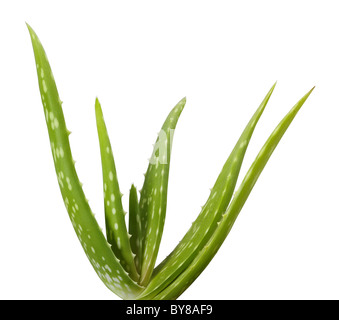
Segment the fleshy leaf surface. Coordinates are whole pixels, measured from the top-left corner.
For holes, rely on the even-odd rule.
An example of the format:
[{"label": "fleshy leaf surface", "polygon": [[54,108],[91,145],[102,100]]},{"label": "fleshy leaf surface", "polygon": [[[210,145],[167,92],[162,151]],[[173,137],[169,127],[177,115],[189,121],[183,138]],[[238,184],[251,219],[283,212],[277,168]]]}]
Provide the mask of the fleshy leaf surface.
[{"label": "fleshy leaf surface", "polygon": [[105,217],[107,241],[112,245],[112,249],[122,265],[134,280],[137,281],[139,277],[134,261],[134,255],[131,249],[129,236],[126,225],[125,218],[125,213],[122,205],[121,196],[112,149],[101,107],[99,100],[96,98],[95,106],[95,110],[101,157],[102,165],[104,199]]},{"label": "fleshy leaf surface", "polygon": [[[105,238],[92,212],[84,193],[76,172],[71,152],[69,141],[69,132],[66,127],[60,99],[50,65],[45,52],[36,34],[31,27],[27,24],[28,29],[31,37],[35,59],[39,85],[43,107],[45,115],[52,152],[56,172],[62,196],[71,221],[77,236],[90,262],[98,275],[107,287],[123,299],[130,299],[140,292],[143,288],[130,278],[115,256]],[[72,268],[71,272],[75,272]]]},{"label": "fleshy leaf surface", "polygon": [[140,200],[139,204],[142,230],[142,254],[141,267],[140,284],[146,286],[151,276],[156,260],[163,231],[166,212],[168,179],[170,162],[171,148],[171,144],[174,132],[177,122],[186,102],[186,98],[183,98],[172,110],[166,119],[158,135],[145,177],[144,184],[141,191]]},{"label": "fleshy leaf surface", "polygon": [[141,265],[142,247],[140,244],[142,232],[141,228],[141,224],[139,206],[138,196],[136,186],[132,185],[130,190],[129,199],[129,233],[131,236],[130,241],[132,250],[135,255],[135,262],[137,270],[140,274]]}]

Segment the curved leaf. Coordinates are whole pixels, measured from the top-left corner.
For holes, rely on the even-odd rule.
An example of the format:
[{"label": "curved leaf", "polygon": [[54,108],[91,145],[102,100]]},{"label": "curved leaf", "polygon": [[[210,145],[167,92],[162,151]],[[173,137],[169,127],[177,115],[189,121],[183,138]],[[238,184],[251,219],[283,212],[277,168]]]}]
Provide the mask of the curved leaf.
[{"label": "curved leaf", "polygon": [[274,84],[250,120],[223,167],[207,201],[198,217],[183,238],[172,252],[155,270],[150,282],[139,298],[148,299],[154,296],[162,290],[170,283],[186,268],[207,242],[217,227],[217,223],[220,219],[222,214],[226,209],[231,199],[237,180],[246,150],[256,125],[262,114],[275,87]]},{"label": "curved leaf", "polygon": [[192,262],[174,281],[161,292],[153,298],[163,300],[163,299],[170,300],[178,298],[193,282],[207,266],[214,256],[229,233],[237,217],[248,197],[257,180],[274,150],[299,110],[313,90],[313,87],[291,110],[278,125],[268,139],[260,151],[235,194],[233,199],[226,211],[222,216],[217,228],[209,240]]},{"label": "curved leaf", "polygon": [[[59,96],[51,69],[44,50],[37,36],[30,26],[27,25],[31,37],[35,58],[41,97],[44,109],[55,167],[62,196],[67,210],[75,231],[82,246],[90,262],[98,275],[107,287],[122,298],[128,299],[133,297],[143,289],[143,288],[133,281],[122,267],[109,246],[91,210],[83,191],[75,169],[68,137],[70,132],[67,130]],[[75,272],[72,268],[71,272]]]},{"label": "curved leaf", "polygon": [[171,142],[177,122],[186,102],[186,98],[183,98],[172,110],[165,121],[159,134],[155,144],[153,153],[146,173],[143,187],[141,191],[140,202],[139,202],[141,222],[143,232],[142,237],[142,254],[140,282],[143,285],[147,285],[153,271],[157,256],[163,231],[166,212],[168,179],[169,171],[171,148]]},{"label": "curved leaf", "polygon": [[137,281],[139,277],[134,261],[134,255],[131,249],[129,235],[127,231],[125,219],[125,213],[123,209],[118,181],[113,154],[102,111],[101,106],[98,99],[96,99],[95,106],[95,111],[100,148],[102,165],[103,181],[104,197],[105,217],[107,240],[112,246],[112,249],[122,265],[134,280]]}]

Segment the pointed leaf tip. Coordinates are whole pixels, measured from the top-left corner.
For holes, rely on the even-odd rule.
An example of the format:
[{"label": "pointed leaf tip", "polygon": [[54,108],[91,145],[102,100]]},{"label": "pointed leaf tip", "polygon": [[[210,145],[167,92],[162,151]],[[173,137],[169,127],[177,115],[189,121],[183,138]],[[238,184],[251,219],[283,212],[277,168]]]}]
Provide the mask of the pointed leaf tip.
[{"label": "pointed leaf tip", "polygon": [[37,38],[37,36],[35,32],[31,26],[26,22],[25,22],[27,27],[30,34],[30,37],[33,39]]},{"label": "pointed leaf tip", "polygon": [[97,112],[101,111],[101,105],[97,96],[95,99],[95,109]]},{"label": "pointed leaf tip", "polygon": [[26,22],[25,23],[29,31],[33,30],[32,29],[30,25]]}]

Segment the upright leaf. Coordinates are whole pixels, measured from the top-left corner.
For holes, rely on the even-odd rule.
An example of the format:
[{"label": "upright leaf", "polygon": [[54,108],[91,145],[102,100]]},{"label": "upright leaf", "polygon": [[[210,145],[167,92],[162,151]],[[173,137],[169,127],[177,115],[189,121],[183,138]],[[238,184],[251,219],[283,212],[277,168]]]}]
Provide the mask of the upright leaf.
[{"label": "upright leaf", "polygon": [[143,232],[142,237],[142,254],[141,269],[140,284],[146,285],[150,279],[156,260],[163,231],[164,222],[166,213],[168,178],[170,161],[171,147],[171,142],[178,119],[186,103],[186,98],[183,98],[172,110],[165,121],[159,134],[155,144],[154,149],[145,177],[144,184],[141,191],[140,202],[140,211],[141,223]]},{"label": "upright leaf", "polygon": [[112,249],[122,265],[136,282],[139,278],[134,261],[134,255],[132,252],[129,239],[130,237],[127,231],[125,219],[125,213],[123,209],[117,175],[111,145],[100,104],[98,99],[96,99],[95,108],[97,127],[100,147],[102,166],[103,179],[104,199],[105,217],[107,240],[112,245]]},{"label": "upright leaf", "polygon": [[140,215],[138,197],[137,190],[133,184],[130,189],[129,202],[129,232],[131,236],[130,241],[132,250],[135,255],[135,262],[137,270],[140,274],[141,268],[141,258],[142,254],[141,237],[142,233]]}]

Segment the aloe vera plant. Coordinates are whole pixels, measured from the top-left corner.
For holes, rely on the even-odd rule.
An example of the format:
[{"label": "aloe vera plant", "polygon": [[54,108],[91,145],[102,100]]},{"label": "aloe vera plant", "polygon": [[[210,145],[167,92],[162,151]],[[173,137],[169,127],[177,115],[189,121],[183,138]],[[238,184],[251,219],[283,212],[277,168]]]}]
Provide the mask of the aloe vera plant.
[{"label": "aloe vera plant", "polygon": [[94,216],[89,205],[76,172],[69,142],[69,131],[66,126],[62,109],[62,105],[47,56],[36,34],[31,27],[27,24],[31,38],[35,59],[41,97],[45,115],[55,168],[62,196],[72,224],[85,253],[96,272],[107,287],[123,299],[176,299],[187,289],[211,261],[231,229],[240,211],[272,153],[299,110],[314,88],[301,98],[277,126],[264,145],[236,191],[236,183],[246,150],[254,130],[275,88],[274,84],[248,123],[223,167],[207,200],[200,213],[178,245],[159,265],[155,266],[164,226],[166,212],[167,192],[171,151],[171,143],[176,125],[186,102],[185,97],[172,109],[159,132],[140,193],[140,200],[136,187],[132,185],[129,196],[129,222],[127,227],[112,150],[99,99],[95,100],[95,111],[102,165],[106,233],[105,237]]}]

